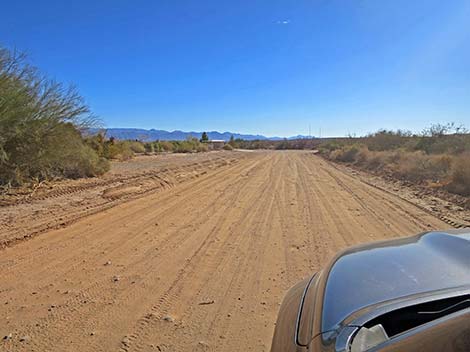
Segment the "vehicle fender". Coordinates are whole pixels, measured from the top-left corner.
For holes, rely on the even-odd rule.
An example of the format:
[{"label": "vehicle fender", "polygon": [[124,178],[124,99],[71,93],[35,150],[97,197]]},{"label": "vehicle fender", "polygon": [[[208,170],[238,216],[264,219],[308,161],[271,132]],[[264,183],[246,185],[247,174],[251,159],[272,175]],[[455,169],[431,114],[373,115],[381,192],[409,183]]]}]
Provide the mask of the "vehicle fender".
[{"label": "vehicle fender", "polygon": [[287,292],[281,305],[279,311],[271,347],[271,352],[297,352],[304,351],[306,349],[296,344],[296,334],[299,312],[302,302],[305,290],[311,279],[305,279],[294,286]]}]

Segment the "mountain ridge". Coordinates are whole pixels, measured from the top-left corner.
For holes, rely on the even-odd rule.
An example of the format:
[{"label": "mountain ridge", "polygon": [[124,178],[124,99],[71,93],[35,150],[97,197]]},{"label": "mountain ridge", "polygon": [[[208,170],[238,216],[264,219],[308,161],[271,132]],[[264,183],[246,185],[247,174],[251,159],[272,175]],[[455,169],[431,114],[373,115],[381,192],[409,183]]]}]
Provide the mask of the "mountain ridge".
[{"label": "mountain ridge", "polygon": [[[104,130],[107,138],[111,138],[112,137],[119,140],[139,140],[145,142],[159,140],[186,140],[188,137],[201,138],[203,132],[195,131],[186,131],[176,130],[172,131],[152,129],[126,128],[109,128]],[[229,141],[232,135],[235,139],[254,140],[283,140],[283,137],[269,137],[258,134],[247,134],[235,133],[227,131],[223,132],[215,131],[206,131],[207,134],[210,140],[220,140]],[[309,138],[308,136],[299,135],[290,137],[286,139],[304,139]],[[93,129],[89,132],[93,134],[97,133],[101,130]]]}]

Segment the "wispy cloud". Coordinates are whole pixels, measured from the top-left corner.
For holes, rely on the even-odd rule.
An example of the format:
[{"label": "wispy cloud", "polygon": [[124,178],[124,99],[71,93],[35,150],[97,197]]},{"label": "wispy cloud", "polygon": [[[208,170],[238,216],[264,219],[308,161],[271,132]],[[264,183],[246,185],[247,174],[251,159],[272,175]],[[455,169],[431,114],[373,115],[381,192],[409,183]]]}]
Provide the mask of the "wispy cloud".
[{"label": "wispy cloud", "polygon": [[286,25],[290,24],[291,21],[288,19],[284,20],[281,20],[277,21],[277,24],[280,25]]}]

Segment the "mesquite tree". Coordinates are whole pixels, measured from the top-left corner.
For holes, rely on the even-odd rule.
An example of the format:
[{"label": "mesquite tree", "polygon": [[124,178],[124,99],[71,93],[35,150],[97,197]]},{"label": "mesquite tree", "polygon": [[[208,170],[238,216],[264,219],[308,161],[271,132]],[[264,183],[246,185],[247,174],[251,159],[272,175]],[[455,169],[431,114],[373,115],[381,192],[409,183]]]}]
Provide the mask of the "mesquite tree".
[{"label": "mesquite tree", "polygon": [[99,159],[92,149],[84,144],[80,133],[81,129],[89,127],[97,121],[74,87],[67,87],[44,76],[34,67],[26,62],[25,55],[0,47],[0,185],[20,184],[28,180],[39,180],[51,177],[72,177],[89,176],[101,172],[100,168],[106,169],[105,161]]}]

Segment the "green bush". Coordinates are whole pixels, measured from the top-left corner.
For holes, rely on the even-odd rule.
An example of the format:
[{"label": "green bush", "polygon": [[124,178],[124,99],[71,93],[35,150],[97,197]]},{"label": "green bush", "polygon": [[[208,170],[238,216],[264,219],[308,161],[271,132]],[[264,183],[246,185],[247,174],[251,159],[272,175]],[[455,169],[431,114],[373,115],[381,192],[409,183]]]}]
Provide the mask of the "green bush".
[{"label": "green bush", "polygon": [[108,161],[104,158],[99,156],[92,148],[84,143],[80,134],[71,124],[66,125],[61,125],[56,132],[46,144],[48,146],[54,146],[58,145],[67,146],[66,148],[58,148],[44,149],[42,161],[46,163],[39,166],[39,169],[35,173],[40,175],[40,178],[59,177],[75,178],[96,176],[108,171],[110,166]]},{"label": "green bush", "polygon": [[207,151],[208,149],[207,145],[205,143],[201,143],[197,138],[193,138],[189,137],[187,140],[181,141],[174,141],[172,142],[173,146],[173,152],[180,153],[187,153],[198,152]]},{"label": "green bush", "polygon": [[225,144],[223,147],[223,149],[229,151],[233,150],[233,149],[232,145],[228,144]]},{"label": "green bush", "polygon": [[195,151],[194,145],[189,141],[179,141],[175,143],[175,147],[174,152],[179,153],[189,153]]},{"label": "green bush", "polygon": [[134,141],[123,141],[122,143],[128,144],[129,145],[129,149],[133,151],[131,152],[138,153],[145,153],[145,148],[143,143],[142,142]]},{"label": "green bush", "polygon": [[52,177],[75,177],[96,175],[106,171],[106,164],[91,147],[84,142],[80,132],[84,128],[92,126],[95,120],[81,97],[73,87],[66,87],[43,76],[33,67],[27,64],[23,55],[12,53],[6,49],[0,48],[0,185],[17,185],[30,180],[40,180]]},{"label": "green bush", "polygon": [[144,145],[145,153],[150,154],[154,152],[155,150],[155,144],[153,143],[145,143]]},{"label": "green bush", "polygon": [[175,146],[172,142],[166,141],[162,141],[158,143],[162,151],[166,152],[170,152],[174,151],[175,147]]},{"label": "green bush", "polygon": [[132,152],[137,153],[145,153],[146,151],[145,147],[143,143],[138,141],[126,141],[122,143],[126,143],[129,144],[129,147]]},{"label": "green bush", "polygon": [[107,143],[106,151],[104,156],[108,159],[116,159],[122,161],[128,160],[132,158],[134,155],[134,153],[131,148],[130,144],[125,141],[114,141]]},{"label": "green bush", "polygon": [[73,153],[69,154],[67,161],[60,166],[62,174],[66,177],[71,178],[90,177],[99,175],[104,173],[110,169],[110,164],[108,160],[102,157],[100,157],[88,146],[82,145]]}]

